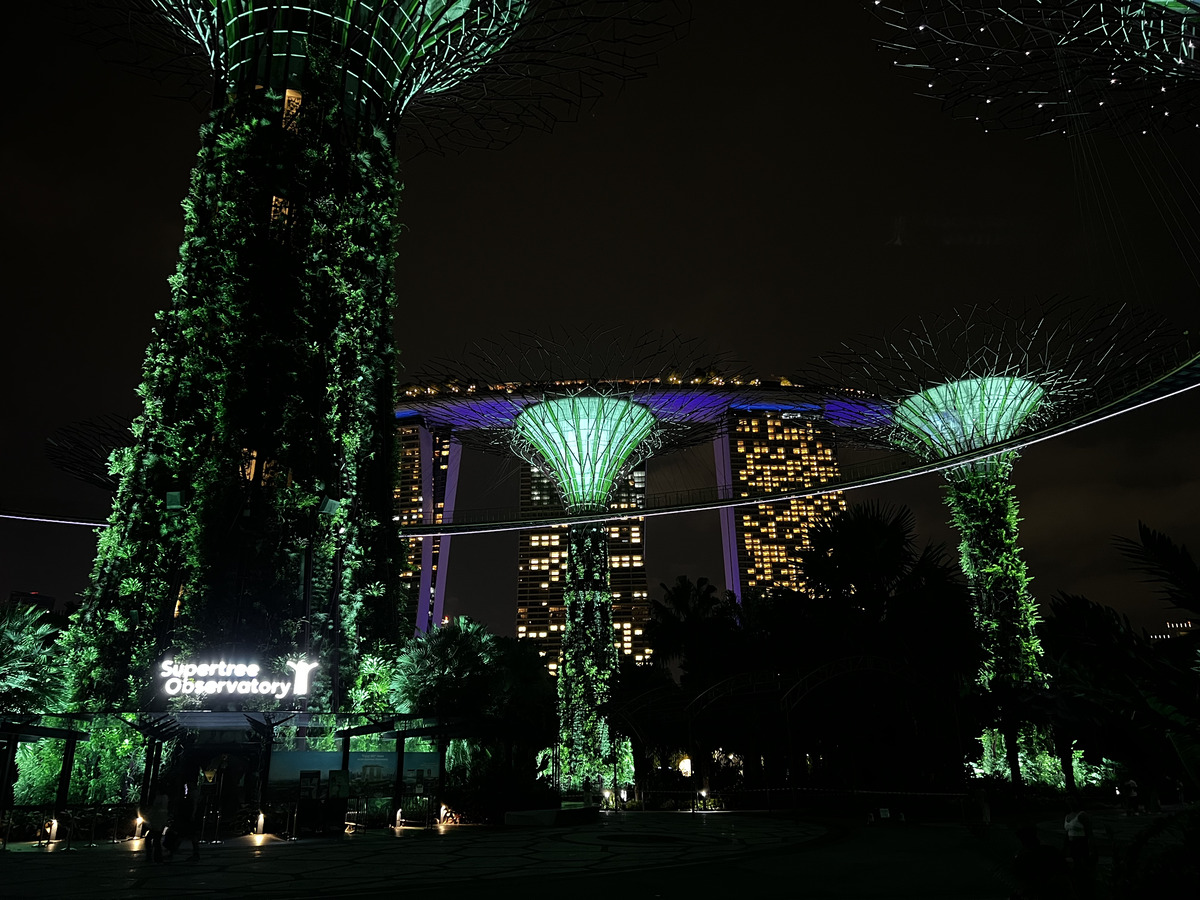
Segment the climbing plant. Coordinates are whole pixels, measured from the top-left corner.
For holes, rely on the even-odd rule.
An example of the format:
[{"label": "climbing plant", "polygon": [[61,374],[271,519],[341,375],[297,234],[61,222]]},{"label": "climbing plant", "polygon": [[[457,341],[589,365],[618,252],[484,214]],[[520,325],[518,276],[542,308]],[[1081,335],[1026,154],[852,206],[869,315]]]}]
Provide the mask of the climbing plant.
[{"label": "climbing plant", "polygon": [[395,575],[401,560],[390,508],[397,458],[393,422],[395,357],[391,332],[397,185],[392,154],[382,132],[348,126],[315,64],[299,107],[265,91],[250,92],[216,113],[206,127],[184,208],[185,239],[171,286],[172,305],[159,315],[138,391],[144,409],[132,425],[133,445],[114,454],[111,470],[120,480],[108,526],[102,533],[85,605],[65,638],[73,706],[92,710],[151,706],[154,663],[165,654],[249,652],[263,659],[303,653],[322,657],[309,708],[337,710],[353,684],[360,645],[394,645],[407,630]]},{"label": "climbing plant", "polygon": [[610,697],[610,682],[616,673],[618,657],[614,642],[610,591],[608,585],[608,545],[603,524],[571,525],[569,532],[568,576],[564,593],[566,620],[558,678],[561,780],[564,787],[578,790],[585,782],[604,783],[612,778],[613,743],[610,737],[605,707]]}]

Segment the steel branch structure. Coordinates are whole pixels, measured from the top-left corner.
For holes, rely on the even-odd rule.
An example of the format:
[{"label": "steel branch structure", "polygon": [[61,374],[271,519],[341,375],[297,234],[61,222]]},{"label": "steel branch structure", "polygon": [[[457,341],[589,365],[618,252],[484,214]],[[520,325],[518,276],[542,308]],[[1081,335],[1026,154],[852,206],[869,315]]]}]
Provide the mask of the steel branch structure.
[{"label": "steel branch structure", "polygon": [[658,48],[680,35],[687,16],[673,0],[319,0],[103,0],[86,4],[85,16],[110,57],[153,73],[169,92],[216,109],[257,86],[304,92],[311,87],[314,68],[324,69],[346,113],[422,146],[439,150],[503,146],[527,127],[548,130],[555,122],[573,118],[611,82],[641,76],[652,66]]},{"label": "steel branch structure", "polygon": [[48,460],[60,469],[78,479],[102,490],[113,491],[119,484],[110,472],[110,460],[113,452],[128,445],[130,421],[122,416],[107,414],[92,420],[74,423],[58,430],[46,441],[45,454]]},{"label": "steel branch structure", "polygon": [[[865,341],[828,355],[824,361],[842,383],[877,392],[892,401],[893,422],[866,428],[867,438],[929,460],[953,458],[1011,442],[1026,433],[1070,419],[1099,406],[1098,393],[1178,339],[1160,321],[1120,305],[1096,308],[1085,303],[1062,301],[1015,312],[976,308],[903,326],[883,340]],[[975,596],[975,618],[987,653],[978,679],[983,687],[1001,692],[1041,682],[1040,649],[1034,629],[1038,617],[1018,543],[1018,511],[1010,472],[1018,453],[1011,451],[981,458],[946,470],[948,507],[961,536],[961,563]],[[1010,706],[1006,734],[1011,766],[1016,773],[1016,720]]]},{"label": "steel branch structure", "polygon": [[1000,5],[979,0],[874,0],[870,5],[891,29],[883,45],[895,54],[895,64],[910,70],[925,83],[921,92],[940,100],[955,114],[1001,127],[1029,129],[1039,134],[1077,135],[1097,130],[1140,132],[1200,127],[1200,61],[1196,54],[1197,33],[1200,29],[1200,2],[1185,0],[1026,0]]}]

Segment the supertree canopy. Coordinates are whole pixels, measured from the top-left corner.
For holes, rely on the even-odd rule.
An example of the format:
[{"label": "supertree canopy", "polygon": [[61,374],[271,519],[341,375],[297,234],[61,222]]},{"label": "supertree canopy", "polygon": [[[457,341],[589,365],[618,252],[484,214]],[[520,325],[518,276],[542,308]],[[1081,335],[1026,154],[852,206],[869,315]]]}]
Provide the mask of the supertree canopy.
[{"label": "supertree canopy", "polygon": [[[405,390],[400,409],[406,414],[419,413],[431,424],[451,428],[462,444],[493,452],[512,452],[546,474],[555,485],[566,510],[574,514],[607,511],[614,484],[636,464],[652,455],[695,444],[716,435],[730,407],[764,402],[756,382],[725,371],[729,367],[687,342],[655,336],[593,333],[550,337],[516,336],[510,342],[487,345],[450,362]],[[617,664],[608,578],[608,532],[603,522],[589,521],[569,524],[567,572],[564,593],[566,623],[558,674],[562,779],[570,787],[611,774],[614,749],[602,711]],[[795,388],[787,398],[794,404],[808,399],[813,416],[839,415],[844,398],[839,393]]]},{"label": "supertree canopy", "polygon": [[677,36],[686,17],[672,0],[311,0],[301,3],[278,0],[104,0],[83,4],[86,18],[110,56],[124,64],[150,70],[169,92],[219,108],[250,90],[266,87],[281,95],[311,90],[314,65],[326,72],[325,81],[346,115],[399,134],[402,141],[444,150],[472,146],[500,146],[514,139],[524,127],[545,129],[575,115],[612,80],[641,76],[653,62],[656,48]]},{"label": "supertree canopy", "polygon": [[896,64],[908,68],[922,80],[924,92],[943,101],[955,114],[1006,127],[1075,135],[1096,130],[1113,130],[1127,133],[1200,127],[1200,62],[1196,55],[1196,39],[1200,24],[1200,3],[1190,0],[1028,0],[1002,5],[973,0],[873,0],[870,7],[892,27],[884,45],[896,53]]},{"label": "supertree canopy", "polygon": [[1046,391],[1034,381],[1018,376],[986,376],[960,380],[928,388],[902,400],[895,409],[895,422],[904,428],[904,433],[927,447],[929,453],[948,457],[967,453],[1014,437],[1026,421],[1036,413]]},{"label": "supertree canopy", "polygon": [[207,55],[220,87],[260,83],[301,90],[310,65],[310,48],[315,45],[339,59],[337,82],[347,112],[379,116],[399,115],[413,98],[424,92],[437,93],[450,90],[476,73],[512,36],[530,5],[526,0],[388,2],[367,0],[321,5],[309,3],[146,0],[144,2]]},{"label": "supertree canopy", "polygon": [[[1127,379],[1171,337],[1161,322],[1122,306],[1094,307],[1084,303],[1060,302],[1011,314],[994,307],[983,312],[977,308],[901,326],[893,336],[848,346],[822,360],[843,384],[872,391],[892,401],[892,422],[872,424],[868,440],[908,451],[926,460],[948,459],[1008,442],[1040,425],[1062,421],[1098,406],[1097,391],[1116,379]],[[1045,681],[1039,662],[1041,652],[1034,628],[1039,617],[1018,543],[1018,507],[1011,475],[1017,452],[1009,449],[947,469],[946,499],[960,536],[961,565],[974,593],[976,621],[986,654],[979,676],[980,685],[1001,695]],[[1016,725],[1013,719],[1006,744],[1016,754]]]},{"label": "supertree canopy", "polygon": [[541,459],[543,468],[552,471],[567,512],[599,511],[606,507],[618,474],[627,467],[634,454],[645,455],[656,421],[651,411],[628,398],[601,395],[575,395],[546,400],[522,410],[514,419],[514,450],[525,460]]},{"label": "supertree canopy", "polygon": [[658,41],[674,34],[673,4],[566,0],[311,0],[305,3],[230,0],[108,0],[82,6],[115,58],[152,69],[181,92],[207,97],[213,107],[184,204],[185,237],[167,311],[160,313],[139,389],[144,408],[131,427],[133,442],[112,457],[117,489],[109,527],[102,534],[85,607],[63,642],[71,661],[73,704],[88,709],[145,708],[167,702],[154,677],[159,661],[253,659],[282,672],[287,662],[312,667],[309,709],[340,710],[356,676],[359,648],[397,642],[411,632],[396,577],[404,552],[391,520],[391,494],[397,475],[393,318],[398,185],[390,132],[443,147],[503,144],[527,124],[546,125],[595,94],[606,78],[638,75]]}]

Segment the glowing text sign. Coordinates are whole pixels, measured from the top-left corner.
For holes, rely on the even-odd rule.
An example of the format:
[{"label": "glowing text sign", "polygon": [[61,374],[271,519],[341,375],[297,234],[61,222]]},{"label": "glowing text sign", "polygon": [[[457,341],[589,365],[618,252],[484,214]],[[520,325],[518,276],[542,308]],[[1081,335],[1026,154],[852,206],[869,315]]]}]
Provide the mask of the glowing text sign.
[{"label": "glowing text sign", "polygon": [[309,675],[319,665],[302,660],[288,660],[286,666],[294,672],[294,680],[273,679],[269,677],[260,678],[261,669],[258,664],[229,663],[225,661],[201,663],[183,662],[167,659],[161,664],[159,676],[163,683],[162,690],[169,696],[183,696],[238,695],[269,696],[276,700],[282,700],[289,696],[305,696],[309,691]]}]

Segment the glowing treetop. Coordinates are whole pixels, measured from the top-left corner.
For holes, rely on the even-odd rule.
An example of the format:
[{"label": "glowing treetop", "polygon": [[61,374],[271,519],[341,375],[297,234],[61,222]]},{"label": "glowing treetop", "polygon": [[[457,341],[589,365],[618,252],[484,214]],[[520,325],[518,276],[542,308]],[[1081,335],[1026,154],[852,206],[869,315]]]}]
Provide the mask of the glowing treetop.
[{"label": "glowing treetop", "polygon": [[889,338],[863,340],[823,359],[843,385],[872,391],[889,400],[893,411],[891,421],[863,422],[861,426],[878,444],[902,448],[924,459],[949,458],[1006,442],[1042,424],[1051,423],[1094,406],[1096,388],[1115,377],[1128,377],[1141,363],[1162,350],[1166,330],[1158,320],[1120,304],[1096,306],[1083,302],[1060,301],[1008,313],[998,308],[974,308],[904,324]]},{"label": "glowing treetop", "polygon": [[348,109],[362,112],[374,109],[388,116],[400,115],[409,101],[421,91],[435,93],[451,89],[474,73],[510,40],[529,4],[524,0],[347,0],[338,3],[302,2],[256,2],[249,0],[145,0],[140,4],[154,7],[205,55],[220,85],[232,86],[256,83],[280,89],[302,90],[314,48],[336,59]]},{"label": "glowing treetop", "polygon": [[1025,422],[1035,414],[1047,392],[1034,381],[1018,376],[988,376],[963,379],[925,389],[900,401],[895,410],[895,421],[931,455],[947,457],[963,454],[1005,441],[1015,436]]},{"label": "glowing treetop", "polygon": [[513,423],[515,447],[522,458],[539,460],[542,468],[552,472],[567,512],[599,511],[605,508],[617,478],[636,456],[645,456],[656,424],[654,412],[626,397],[595,393],[553,398],[531,405],[518,414]]},{"label": "glowing treetop", "polygon": [[773,388],[731,371],[727,362],[704,356],[692,342],[660,336],[619,336],[589,333],[540,337],[519,334],[509,342],[475,348],[474,359],[449,361],[414,385],[406,386],[398,414],[418,413],[435,425],[451,428],[463,444],[490,451],[510,451],[544,473],[555,484],[567,513],[597,512],[606,509],[612,488],[629,469],[653,455],[710,439],[724,426],[728,409],[774,406],[839,424],[862,421],[869,404],[861,392],[786,385]]},{"label": "glowing treetop", "polygon": [[1200,127],[1200,65],[1195,50],[1200,24],[1200,3],[1195,0],[1024,0],[1002,5],[975,0],[873,0],[870,7],[891,27],[884,46],[896,53],[895,63],[913,72],[922,82],[922,92],[939,99],[956,114],[992,125],[1068,135],[1106,129],[1135,133]]},{"label": "glowing treetop", "polygon": [[438,147],[497,145],[512,139],[525,126],[545,128],[576,113],[583,104],[599,95],[605,81],[639,76],[652,64],[656,48],[675,37],[683,17],[670,0],[265,0],[98,0],[87,5],[87,19],[102,29],[110,55],[154,71],[167,90],[222,106],[241,93],[262,88],[305,95],[315,82],[314,73],[337,94],[345,114],[391,129],[402,121],[408,134]]}]

